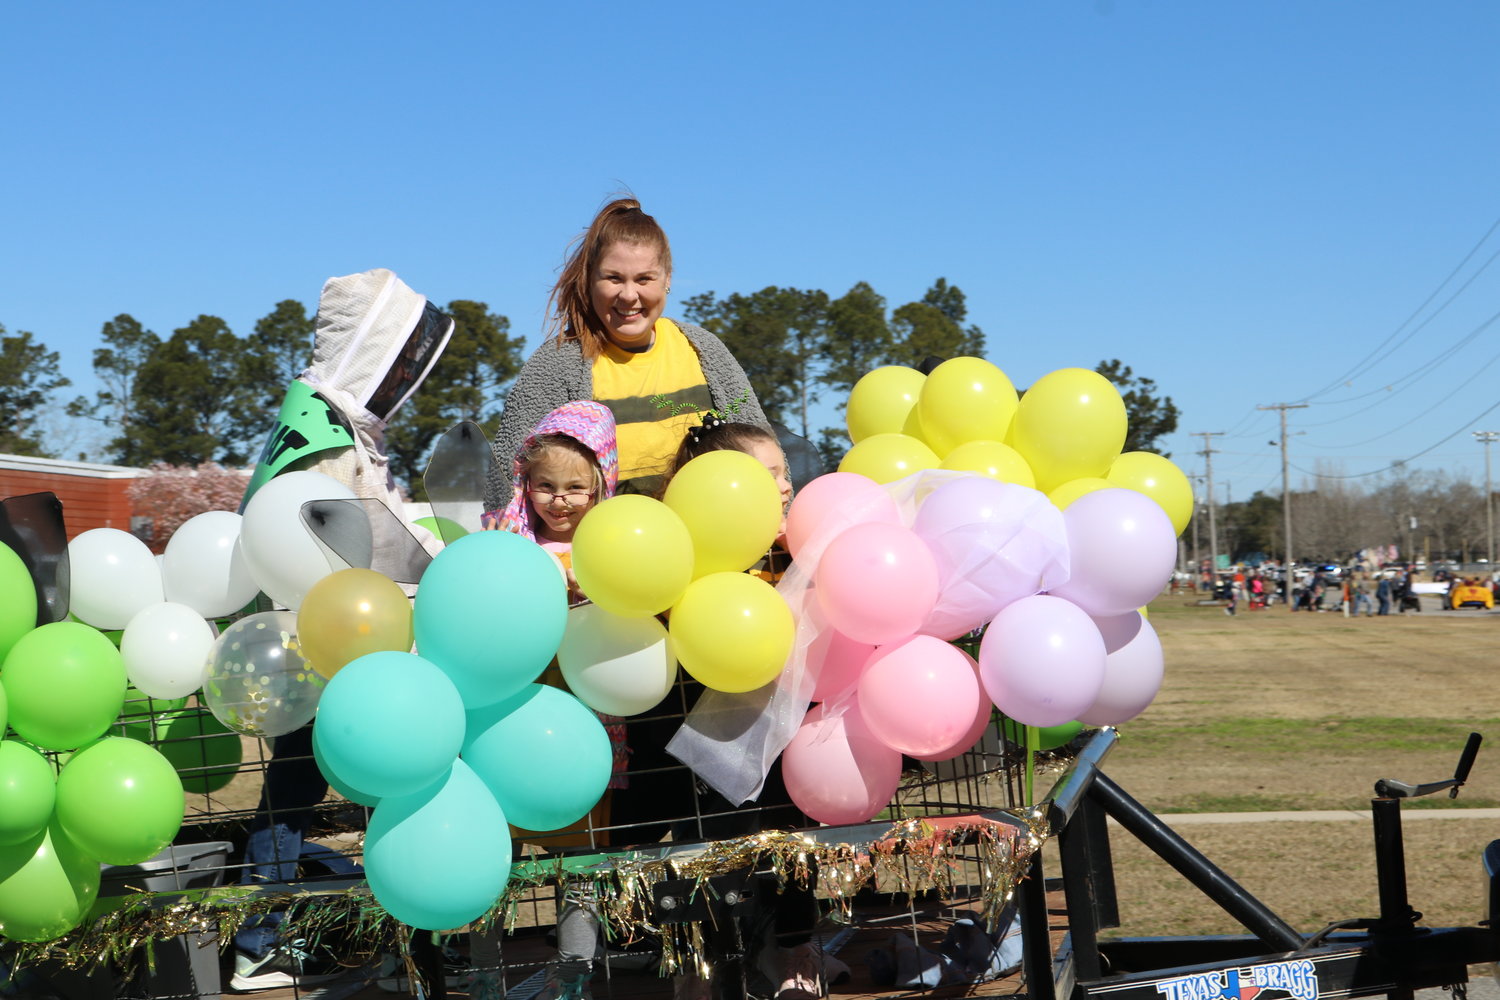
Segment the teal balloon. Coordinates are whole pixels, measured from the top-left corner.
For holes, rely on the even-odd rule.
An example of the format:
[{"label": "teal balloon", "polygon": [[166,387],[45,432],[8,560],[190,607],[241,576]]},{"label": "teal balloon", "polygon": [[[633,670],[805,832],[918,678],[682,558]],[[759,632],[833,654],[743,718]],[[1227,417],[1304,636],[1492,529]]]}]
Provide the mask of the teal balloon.
[{"label": "teal balloon", "polygon": [[36,837],[44,830],[53,812],[56,790],[56,774],[51,763],[35,749],[15,740],[0,741],[0,846],[12,846]]},{"label": "teal balloon", "polygon": [[[36,586],[23,560],[14,550],[0,542],[0,662],[4,658],[19,639],[38,625],[38,603]],[[0,734],[4,729],[4,714],[0,711]]]},{"label": "teal balloon", "polygon": [[491,705],[515,694],[538,677],[556,653],[566,625],[567,607],[566,585],[553,557],[529,539],[506,531],[482,531],[460,538],[443,549],[425,570],[414,603],[414,630],[418,652],[448,673],[468,709]]},{"label": "teal balloon", "polygon": [[100,884],[100,864],[69,839],[56,821],[48,824],[41,833],[17,845],[0,846],[0,937],[25,942],[43,942],[52,940],[66,933],[83,920],[97,897]]},{"label": "teal balloon", "polygon": [[482,781],[462,760],[455,760],[447,774],[415,794],[382,799],[369,820],[364,853],[365,874],[376,900],[397,920],[422,930],[455,929],[483,915],[493,906],[507,885],[510,869],[511,841],[504,813]]},{"label": "teal balloon", "polygon": [[446,673],[420,655],[384,650],[357,658],[338,671],[323,690],[314,729],[322,754],[321,768],[339,783],[380,799],[416,793],[444,775],[459,754],[464,732],[464,708],[458,692]]},{"label": "teal balloon", "polygon": [[469,712],[461,758],[480,776],[500,805],[510,823],[527,830],[542,832],[558,830],[582,818],[597,804],[607,788],[612,768],[612,753],[609,736],[596,714],[567,692],[544,684],[533,684],[506,701]]},{"label": "teal balloon", "polygon": [[122,711],[127,681],[121,654],[97,629],[75,622],[57,622],[32,629],[14,644],[0,669],[0,685],[4,686],[9,705],[9,724],[22,738],[47,750],[70,750],[84,745],[104,734]]},{"label": "teal balloon", "polygon": [[[1083,730],[1082,722],[1073,721],[1054,726],[1037,728],[1037,741],[1032,750],[1046,750],[1055,749],[1068,743]],[[1026,726],[1018,721],[1005,717],[1002,722],[1002,734],[1005,739],[1019,747],[1026,747]]]},{"label": "teal balloon", "polygon": [[129,738],[107,737],[74,753],[57,778],[56,818],[71,840],[96,859],[109,864],[126,865],[144,861],[171,843],[181,827],[185,811],[185,797],[182,783],[172,763],[153,747]]},{"label": "teal balloon", "polygon": [[380,798],[346,783],[327,765],[324,753],[321,748],[318,725],[314,724],[312,742],[313,754],[320,771],[331,787],[347,800],[372,808],[379,804]]}]

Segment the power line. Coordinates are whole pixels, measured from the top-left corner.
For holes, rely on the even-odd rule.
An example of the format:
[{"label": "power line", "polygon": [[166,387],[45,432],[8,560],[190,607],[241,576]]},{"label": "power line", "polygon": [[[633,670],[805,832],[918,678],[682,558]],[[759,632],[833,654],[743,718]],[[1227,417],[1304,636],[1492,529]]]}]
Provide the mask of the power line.
[{"label": "power line", "polygon": [[[1302,398],[1298,402],[1307,403],[1343,384],[1367,370],[1382,350],[1429,305],[1468,263],[1479,250],[1500,227],[1500,218],[1497,218],[1482,237],[1418,307],[1375,348],[1351,369],[1322,388]],[[1444,304],[1443,309],[1466,289],[1469,285],[1500,254],[1498,250],[1473,277]],[[1389,355],[1381,355],[1378,361]]]},{"label": "power line", "polygon": [[1354,479],[1380,475],[1403,466],[1427,454],[1456,437],[1469,427],[1500,407],[1500,402],[1497,402],[1463,424],[1459,428],[1428,447],[1406,458],[1394,461],[1385,467],[1367,472],[1348,475],[1336,475],[1311,472],[1300,467],[1292,466],[1305,474],[1331,479]]}]

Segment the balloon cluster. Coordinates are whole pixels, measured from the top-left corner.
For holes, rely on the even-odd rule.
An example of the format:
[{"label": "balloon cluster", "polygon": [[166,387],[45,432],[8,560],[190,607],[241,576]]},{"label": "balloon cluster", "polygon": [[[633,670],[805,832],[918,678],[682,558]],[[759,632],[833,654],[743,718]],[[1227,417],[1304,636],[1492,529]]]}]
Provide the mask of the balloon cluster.
[{"label": "balloon cluster", "polygon": [[[580,628],[606,628],[628,645],[654,630],[639,623],[669,610],[671,653],[704,687],[732,693],[759,689],[780,675],[792,645],[795,625],[788,605],[767,581],[743,572],[764,556],[779,532],[782,516],[779,490],[766,468],[750,454],[724,449],[696,456],[676,473],[660,501],[639,495],[623,495],[604,500],[579,523],[573,545],[573,568],[582,592],[608,616],[638,622],[631,627],[594,613],[580,623]],[[595,709],[621,715],[615,692],[594,692],[593,671],[571,647],[560,662],[576,694]],[[652,705],[667,693],[654,669],[626,702],[633,705],[659,690]],[[599,684],[608,687],[627,682],[621,670],[609,669],[613,679]],[[582,639],[578,645],[599,645]]]},{"label": "balloon cluster", "polygon": [[[552,831],[581,819],[601,798],[611,775],[612,753],[608,735],[596,715],[566,691],[536,682],[562,642],[567,621],[567,588],[549,553],[517,534],[489,531],[462,536],[441,551],[424,573],[410,618],[418,652],[387,650],[361,654],[339,668],[323,692],[314,729],[314,750],[323,773],[344,796],[374,808],[366,836],[364,866],[374,896],[394,917],[419,928],[448,930],[487,913],[508,882],[511,852],[510,824],[533,830]],[[320,582],[301,608],[306,615]]]},{"label": "balloon cluster", "polygon": [[[101,863],[121,865],[142,862],[170,843],[181,827],[185,806],[184,788],[173,763],[153,747],[133,739],[106,735],[124,707],[127,685],[123,656],[108,637],[84,624],[66,621],[36,625],[37,604],[32,579],[20,557],[0,544],[0,597],[9,611],[0,640],[0,733],[9,725],[16,737],[0,742],[0,935],[22,941],[47,941],[69,930],[85,916],[99,892]],[[43,753],[57,752],[60,770]]]},{"label": "balloon cluster", "polygon": [[[968,356],[944,362],[927,375],[900,366],[875,369],[854,386],[847,409],[852,446],[837,472],[816,479],[802,490],[788,512],[787,539],[796,562],[781,590],[797,610],[798,636],[793,659],[815,704],[783,753],[783,774],[793,798],[806,814],[829,824],[866,821],[884,807],[899,784],[902,754],[928,762],[951,759],[976,744],[996,708],[1028,727],[1122,723],[1143,711],[1161,686],[1161,645],[1139,609],[1157,594],[1174,569],[1177,535],[1191,514],[1191,490],[1185,476],[1164,457],[1142,452],[1121,454],[1127,431],[1125,405],[1110,382],[1092,371],[1065,368],[1039,379],[1021,398],[999,367]],[[976,661],[951,641],[984,629]]]}]

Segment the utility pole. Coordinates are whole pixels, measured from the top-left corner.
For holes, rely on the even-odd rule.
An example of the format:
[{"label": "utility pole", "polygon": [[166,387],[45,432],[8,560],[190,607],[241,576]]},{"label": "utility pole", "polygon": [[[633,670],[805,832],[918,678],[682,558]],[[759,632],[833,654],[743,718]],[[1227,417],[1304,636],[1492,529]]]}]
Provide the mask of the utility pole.
[{"label": "utility pole", "polygon": [[1212,581],[1217,585],[1217,557],[1219,550],[1216,523],[1216,499],[1212,472],[1211,455],[1216,452],[1211,445],[1211,438],[1215,436],[1223,436],[1223,432],[1194,432],[1192,436],[1202,436],[1205,440],[1205,446],[1202,452],[1205,462],[1206,487],[1208,495],[1210,563]]},{"label": "utility pole", "polygon": [[1490,569],[1493,573],[1495,557],[1494,516],[1491,481],[1491,463],[1490,444],[1500,438],[1500,432],[1492,431],[1473,431],[1473,436],[1484,444],[1485,460],[1485,491],[1487,522],[1487,553]]},{"label": "utility pole", "polygon": [[1278,410],[1280,414],[1280,444],[1282,475],[1282,496],[1284,519],[1284,571],[1286,582],[1288,602],[1290,606],[1294,580],[1293,572],[1290,494],[1289,488],[1287,444],[1288,440],[1286,410],[1291,409],[1306,408],[1308,404],[1279,404],[1257,405],[1258,410]]}]

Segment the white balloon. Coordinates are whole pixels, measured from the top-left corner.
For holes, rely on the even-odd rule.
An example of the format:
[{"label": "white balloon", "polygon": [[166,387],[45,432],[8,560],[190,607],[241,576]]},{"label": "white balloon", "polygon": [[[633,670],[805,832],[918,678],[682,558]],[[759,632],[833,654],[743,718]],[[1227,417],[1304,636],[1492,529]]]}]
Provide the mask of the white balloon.
[{"label": "white balloon", "polygon": [[152,698],[167,700],[183,697],[199,689],[205,679],[209,654],[216,637],[213,629],[196,610],[183,604],[164,602],[145,608],[133,617],[125,628],[120,647],[128,678],[137,689]]},{"label": "white balloon", "polygon": [[303,504],[314,500],[353,500],[355,496],[351,489],[330,477],[313,471],[297,471],[272,478],[254,494],[244,511],[239,543],[250,572],[261,590],[285,608],[296,610],[312,586],[336,568],[301,520],[300,512]]},{"label": "white balloon", "polygon": [[165,549],[162,569],[166,600],[187,606],[206,619],[228,615],[246,606],[260,590],[238,545],[242,524],[241,515],[227,511],[209,511],[195,516],[182,524],[170,538]]},{"label": "white balloon", "polygon": [[164,600],[162,575],[155,557],[145,543],[128,532],[111,528],[96,528],[81,533],[68,544],[70,579],[69,611],[81,621],[98,629],[122,629],[141,609]]},{"label": "white balloon", "polygon": [[653,617],[623,617],[612,614],[597,605],[585,604],[570,610],[563,639],[557,653],[558,664],[574,696],[596,711],[619,716],[635,716],[657,705],[669,693],[676,678],[676,662],[667,630]]}]

